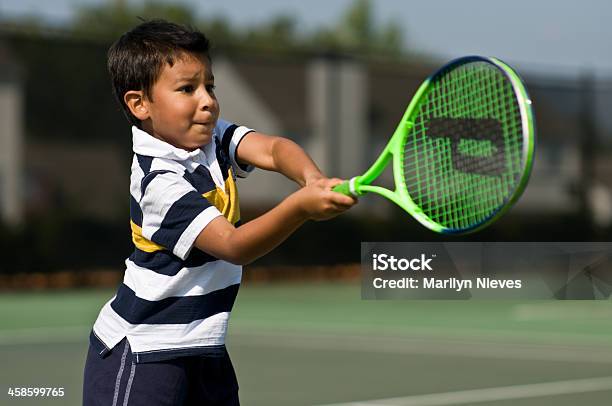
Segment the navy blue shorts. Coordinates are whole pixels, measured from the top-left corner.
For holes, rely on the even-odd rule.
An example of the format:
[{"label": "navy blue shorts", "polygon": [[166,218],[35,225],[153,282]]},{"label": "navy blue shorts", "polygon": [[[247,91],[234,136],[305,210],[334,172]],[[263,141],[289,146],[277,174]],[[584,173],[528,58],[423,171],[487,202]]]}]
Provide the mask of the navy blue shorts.
[{"label": "navy blue shorts", "polygon": [[239,405],[237,379],[227,351],[220,357],[200,356],[183,357],[166,361],[146,363],[134,363],[128,342],[125,338],[103,358],[90,346],[87,357],[84,374],[83,406],[144,406],[207,405],[232,406]]}]

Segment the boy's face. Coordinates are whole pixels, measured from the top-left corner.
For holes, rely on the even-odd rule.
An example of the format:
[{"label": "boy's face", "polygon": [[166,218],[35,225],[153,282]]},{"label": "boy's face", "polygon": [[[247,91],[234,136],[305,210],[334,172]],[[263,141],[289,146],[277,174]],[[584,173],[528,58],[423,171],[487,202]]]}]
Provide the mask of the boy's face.
[{"label": "boy's face", "polygon": [[197,56],[189,54],[183,54],[175,60],[174,65],[165,64],[158,79],[151,89],[151,100],[144,100],[148,114],[147,118],[142,121],[143,129],[155,137],[167,142],[175,147],[190,151],[194,150],[211,142],[213,131],[219,116],[219,104],[214,92],[214,78],[211,64],[205,56]]}]

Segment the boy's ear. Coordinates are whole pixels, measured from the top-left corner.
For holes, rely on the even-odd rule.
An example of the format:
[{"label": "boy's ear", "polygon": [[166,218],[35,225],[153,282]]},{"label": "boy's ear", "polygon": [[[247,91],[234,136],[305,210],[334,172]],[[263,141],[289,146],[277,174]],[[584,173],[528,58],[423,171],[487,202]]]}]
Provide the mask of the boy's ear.
[{"label": "boy's ear", "polygon": [[137,91],[133,90],[125,93],[124,97],[124,101],[130,110],[133,115],[140,120],[143,121],[149,118],[149,113],[148,104],[145,99],[143,91]]}]

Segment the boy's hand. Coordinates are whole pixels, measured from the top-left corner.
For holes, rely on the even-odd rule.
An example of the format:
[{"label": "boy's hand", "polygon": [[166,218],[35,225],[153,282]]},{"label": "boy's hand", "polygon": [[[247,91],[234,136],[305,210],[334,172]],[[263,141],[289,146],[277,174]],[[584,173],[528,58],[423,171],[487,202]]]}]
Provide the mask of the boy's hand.
[{"label": "boy's hand", "polygon": [[343,180],[336,178],[321,178],[310,181],[306,186],[294,193],[294,198],[298,199],[298,203],[308,219],[317,220],[326,220],[334,217],[342,213],[350,208],[357,203],[357,199],[332,191],[333,187],[343,182]]},{"label": "boy's hand", "polygon": [[315,172],[305,177],[305,184],[302,186],[308,186],[313,184],[320,180],[325,179],[327,179],[324,175],[319,172]]}]

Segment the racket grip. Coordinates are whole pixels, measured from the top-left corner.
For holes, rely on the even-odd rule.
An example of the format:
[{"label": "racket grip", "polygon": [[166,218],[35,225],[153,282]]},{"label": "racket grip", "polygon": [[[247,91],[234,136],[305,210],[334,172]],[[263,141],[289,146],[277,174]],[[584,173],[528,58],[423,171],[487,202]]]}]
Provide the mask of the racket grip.
[{"label": "racket grip", "polygon": [[345,181],[333,187],[332,191],[339,193],[341,193],[348,196],[352,196],[352,194],[350,190],[350,186],[349,181]]}]

